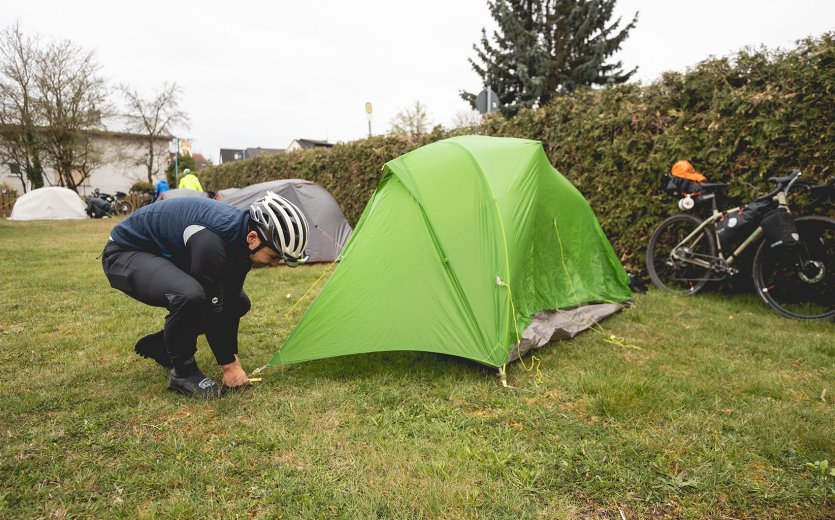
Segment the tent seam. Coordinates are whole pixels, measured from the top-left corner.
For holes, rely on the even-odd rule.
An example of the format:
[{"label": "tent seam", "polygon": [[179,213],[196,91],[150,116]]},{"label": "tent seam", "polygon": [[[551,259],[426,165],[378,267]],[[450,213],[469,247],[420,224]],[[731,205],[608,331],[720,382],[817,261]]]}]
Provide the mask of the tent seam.
[{"label": "tent seam", "polygon": [[[480,175],[480,179],[482,184],[489,192],[502,234],[502,242],[505,259],[505,267],[507,273],[505,283],[510,287],[511,270],[508,252],[506,231],[503,219],[497,203],[497,198],[490,184],[486,181],[484,172],[479,163],[467,148],[456,142],[444,141],[443,144],[451,145],[460,148],[475,166]],[[512,308],[513,303],[510,299],[512,296],[509,291],[508,300],[505,305],[509,312],[513,312]],[[536,158],[535,152],[531,156],[525,168],[529,170]],[[507,338],[509,334],[510,323],[506,320],[503,337]],[[491,353],[501,346],[501,343],[493,345]],[[509,354],[512,349],[512,344],[505,354]],[[538,143],[540,147],[542,143]]]},{"label": "tent seam", "polygon": [[388,163],[386,166],[395,178],[396,176],[403,187],[411,196],[416,203],[420,210],[421,217],[426,224],[430,231],[432,240],[441,256],[441,261],[453,284],[456,292],[461,300],[465,305],[470,325],[476,336],[480,337],[483,345],[488,346],[490,345],[483,333],[473,310],[470,302],[463,290],[457,275],[448,261],[448,256],[437,238],[437,234],[431,222],[428,218],[424,207],[419,198],[411,191],[406,183],[401,180],[397,168]]}]

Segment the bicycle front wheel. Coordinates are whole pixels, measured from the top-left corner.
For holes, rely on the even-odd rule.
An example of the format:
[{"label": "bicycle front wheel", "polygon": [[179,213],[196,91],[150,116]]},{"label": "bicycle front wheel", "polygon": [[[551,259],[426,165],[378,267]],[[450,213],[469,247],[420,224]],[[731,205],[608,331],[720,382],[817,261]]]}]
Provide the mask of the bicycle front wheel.
[{"label": "bicycle front wheel", "polygon": [[805,320],[826,320],[835,318],[835,219],[819,216],[798,217],[795,222],[800,238],[800,245],[789,249],[771,248],[765,242],[761,243],[754,258],[753,271],[754,282],[758,294],[765,303],[781,315],[791,318]]},{"label": "bicycle front wheel", "polygon": [[708,264],[715,260],[717,249],[713,233],[706,227],[686,243],[682,242],[703,223],[697,217],[686,214],[679,214],[664,220],[653,233],[648,243],[646,263],[649,276],[655,286],[678,294],[691,295],[700,291],[711,278],[711,270]]}]

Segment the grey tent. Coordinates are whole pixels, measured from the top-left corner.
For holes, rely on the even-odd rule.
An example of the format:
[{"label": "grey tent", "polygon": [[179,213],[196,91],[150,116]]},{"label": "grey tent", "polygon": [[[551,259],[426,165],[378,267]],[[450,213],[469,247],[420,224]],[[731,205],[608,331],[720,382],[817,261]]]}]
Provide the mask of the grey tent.
[{"label": "grey tent", "polygon": [[337,202],[329,192],[319,185],[311,181],[296,179],[282,179],[255,184],[238,190],[223,197],[222,202],[241,208],[247,208],[256,200],[264,195],[267,191],[271,191],[293,202],[303,211],[310,227],[310,237],[306,252],[310,257],[310,262],[328,262],[337,260],[343,247],[352,233],[352,229]]},{"label": "grey tent", "polygon": [[218,190],[216,193],[216,199],[221,201],[225,198],[238,191],[240,189],[238,188],[225,188],[227,189]]},{"label": "grey tent", "polygon": [[208,198],[208,194],[206,192],[194,190],[192,189],[183,188],[179,189],[171,189],[164,192],[160,194],[159,200],[168,200],[176,198],[189,197],[197,197]]}]

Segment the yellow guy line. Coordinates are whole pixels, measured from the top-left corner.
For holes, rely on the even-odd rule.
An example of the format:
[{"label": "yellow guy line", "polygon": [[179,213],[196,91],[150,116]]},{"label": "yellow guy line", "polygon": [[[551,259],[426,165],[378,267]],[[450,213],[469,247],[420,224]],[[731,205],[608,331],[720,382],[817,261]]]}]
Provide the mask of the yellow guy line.
[{"label": "yellow guy line", "polygon": [[[497,284],[508,289],[508,297],[511,303],[512,315],[514,323],[514,329],[516,337],[517,354],[520,363],[525,370],[529,372],[536,369],[534,382],[537,386],[543,382],[543,377],[540,369],[541,365],[541,359],[535,355],[531,354],[531,367],[525,366],[522,354],[520,350],[521,346],[521,341],[518,324],[516,317],[516,312],[512,294],[512,290],[509,284],[497,277]],[[508,387],[507,380],[507,370],[506,372],[507,362],[500,369],[500,375],[503,386]]]},{"label": "yellow guy line", "polygon": [[[317,286],[322,279],[333,270],[337,263],[338,262],[331,262],[333,264],[324,269],[320,277],[316,280],[313,283],[305,292],[284,314],[284,319],[288,318],[291,312],[307,295],[313,288]],[[269,362],[267,364],[255,369],[249,376],[250,381],[255,382],[259,382],[263,379],[259,377],[252,377],[257,376],[269,366]]]}]

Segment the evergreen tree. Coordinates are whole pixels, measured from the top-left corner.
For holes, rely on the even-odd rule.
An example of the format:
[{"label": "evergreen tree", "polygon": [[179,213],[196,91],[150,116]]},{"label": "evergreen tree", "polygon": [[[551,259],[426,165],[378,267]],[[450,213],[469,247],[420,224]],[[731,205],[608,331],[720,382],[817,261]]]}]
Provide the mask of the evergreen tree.
[{"label": "evergreen tree", "polygon": [[[566,93],[581,87],[622,83],[628,80],[637,69],[624,72],[620,61],[613,63],[606,62],[620,47],[637,21],[637,12],[629,24],[620,29],[621,19],[611,20],[616,0],[488,0],[489,11],[498,24],[491,41],[482,28],[481,48],[474,44],[478,63],[472,59],[468,60],[485,84],[496,92],[501,103],[501,111],[506,116],[512,116],[522,108],[545,104],[555,94]],[[461,97],[475,107],[476,94],[460,91]]]}]

